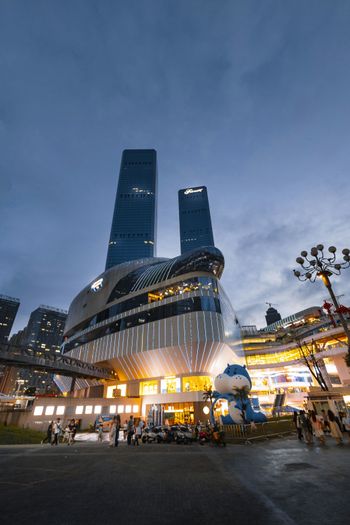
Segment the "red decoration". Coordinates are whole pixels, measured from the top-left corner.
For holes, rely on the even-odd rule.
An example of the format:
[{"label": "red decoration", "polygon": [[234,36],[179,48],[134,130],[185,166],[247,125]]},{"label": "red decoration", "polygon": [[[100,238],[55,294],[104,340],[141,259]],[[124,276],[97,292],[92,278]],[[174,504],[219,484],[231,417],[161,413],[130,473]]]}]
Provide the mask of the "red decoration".
[{"label": "red decoration", "polygon": [[350,308],[347,307],[343,305],[339,305],[339,308],[335,309],[335,312],[338,313],[342,314],[346,314],[350,313]]},{"label": "red decoration", "polygon": [[323,308],[324,309],[329,313],[332,308],[333,308],[333,304],[331,303],[327,303],[329,302],[324,301]]},{"label": "red decoration", "polygon": [[333,307],[333,304],[326,301],[324,301],[323,308],[323,309],[327,311],[327,314],[334,328],[335,327],[337,326],[331,311]]}]

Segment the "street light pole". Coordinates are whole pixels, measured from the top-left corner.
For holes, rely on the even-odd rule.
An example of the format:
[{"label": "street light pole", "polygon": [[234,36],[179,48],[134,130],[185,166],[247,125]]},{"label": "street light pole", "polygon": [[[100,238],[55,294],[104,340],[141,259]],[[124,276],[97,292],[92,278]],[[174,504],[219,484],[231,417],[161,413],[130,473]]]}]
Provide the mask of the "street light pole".
[{"label": "street light pole", "polygon": [[332,288],[332,286],[329,278],[328,275],[323,276],[322,274],[322,280],[325,285],[327,288],[331,298],[339,317],[339,319],[343,327],[345,333],[348,339],[348,346],[350,346],[349,344],[350,340],[350,331],[348,327],[347,323],[342,313],[341,314],[340,306]]},{"label": "street light pole", "polygon": [[347,338],[348,352],[345,360],[348,366],[350,366],[350,331],[346,320],[341,310],[340,306],[332,288],[331,282],[329,278],[332,275],[340,275],[342,270],[350,267],[350,250],[345,247],[342,251],[344,262],[336,262],[336,247],[332,246],[328,249],[331,256],[327,258],[324,252],[324,246],[320,244],[315,247],[311,247],[310,256],[307,251],[301,251],[301,257],[297,257],[296,262],[302,267],[303,271],[293,270],[295,276],[301,281],[309,281],[314,282],[318,276],[321,278],[329,293]]}]

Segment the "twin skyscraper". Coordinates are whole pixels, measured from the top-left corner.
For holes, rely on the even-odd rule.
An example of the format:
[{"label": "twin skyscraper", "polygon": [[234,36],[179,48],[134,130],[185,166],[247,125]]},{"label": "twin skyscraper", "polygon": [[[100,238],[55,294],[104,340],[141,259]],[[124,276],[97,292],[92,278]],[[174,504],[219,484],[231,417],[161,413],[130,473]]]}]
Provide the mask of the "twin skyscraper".
[{"label": "twin skyscraper", "polygon": [[[156,256],[157,216],[157,154],[155,150],[123,150],[121,164],[106,263],[106,270],[121,263]],[[214,246],[212,227],[207,191],[205,186],[182,189],[178,191],[179,206],[181,254],[206,246]]]}]

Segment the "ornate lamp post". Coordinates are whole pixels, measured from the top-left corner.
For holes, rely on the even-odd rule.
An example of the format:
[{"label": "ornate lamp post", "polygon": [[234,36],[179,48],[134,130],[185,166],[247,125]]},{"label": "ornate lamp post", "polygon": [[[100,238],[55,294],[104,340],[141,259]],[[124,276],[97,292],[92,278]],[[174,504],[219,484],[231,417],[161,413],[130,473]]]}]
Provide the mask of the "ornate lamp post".
[{"label": "ornate lamp post", "polygon": [[341,308],[333,291],[329,277],[332,275],[340,275],[342,270],[350,266],[350,251],[347,247],[342,250],[343,258],[342,262],[337,261],[336,251],[336,247],[330,246],[328,249],[329,254],[324,254],[324,245],[320,244],[311,248],[309,255],[307,251],[301,251],[301,257],[297,257],[296,262],[301,265],[302,271],[294,270],[294,275],[301,281],[309,281],[313,282],[320,276],[329,293],[348,340],[348,353],[345,359],[348,366],[350,366],[350,331],[347,322],[344,317]]}]

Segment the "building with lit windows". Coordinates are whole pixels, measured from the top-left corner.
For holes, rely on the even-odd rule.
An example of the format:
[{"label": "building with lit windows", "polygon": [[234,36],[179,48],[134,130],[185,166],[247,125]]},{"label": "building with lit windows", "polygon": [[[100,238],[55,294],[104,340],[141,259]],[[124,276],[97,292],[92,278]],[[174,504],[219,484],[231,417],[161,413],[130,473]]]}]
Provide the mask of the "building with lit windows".
[{"label": "building with lit windows", "polygon": [[[218,265],[202,267],[204,253],[193,252],[195,267],[201,258],[201,264],[194,273],[182,257],[173,259],[175,276],[157,284],[163,260],[153,260],[155,272],[151,275],[149,261],[139,261],[132,266],[111,270],[100,276],[80,293],[73,302],[68,317],[66,351],[82,358],[87,355],[92,363],[95,352],[100,363],[111,364],[120,372],[119,381],[99,382],[77,380],[75,394],[62,398],[37,398],[26,422],[30,427],[45,430],[51,417],[77,418],[81,423],[81,428],[86,428],[94,422],[98,416],[119,414],[124,422],[132,413],[136,417],[161,414],[163,420],[190,422],[198,419],[205,420],[208,404],[203,402],[203,393],[211,383],[214,375],[228,362],[246,362],[253,384],[251,394],[253,405],[258,397],[261,408],[269,413],[280,394],[284,395],[284,405],[302,408],[311,394],[319,398],[322,408],[327,407],[327,392],[322,393],[313,380],[295,340],[295,336],[308,345],[316,344],[317,359],[334,398],[343,406],[350,405],[350,372],[344,361],[347,348],[344,332],[336,317],[331,322],[320,307],[311,307],[280,320],[272,327],[241,326],[241,331],[244,356],[243,360],[235,316],[219,281]],[[218,299],[211,307],[198,308],[198,302],[190,303],[188,311],[176,312],[181,300],[200,298]],[[161,317],[153,309],[179,302],[171,317]],[[70,381],[62,377],[55,377],[65,394],[70,390]],[[114,320],[108,316],[113,313],[125,321],[114,330],[108,326]],[[102,305],[110,298],[117,309],[106,313]],[[84,319],[79,313],[80,306],[85,304],[90,311]],[[217,415],[228,413],[226,403],[222,402]],[[136,269],[142,279],[136,286]],[[214,261],[220,257],[215,248]],[[117,288],[121,300],[115,300]],[[93,335],[93,327],[102,331]],[[145,316],[150,312],[149,323]],[[134,299],[135,303],[125,302]],[[140,289],[143,284],[148,288]]]},{"label": "building with lit windows", "polygon": [[214,246],[214,240],[210,212],[207,189],[204,185],[200,187],[188,188],[179,190],[178,194],[179,210],[180,232],[180,240],[181,254],[206,246]]},{"label": "building with lit windows", "polygon": [[[46,354],[60,353],[67,313],[66,311],[54,307],[41,305],[31,313],[27,326],[22,330],[11,337],[10,344],[31,348],[40,353]],[[36,393],[44,393],[56,388],[53,379],[53,374],[43,371],[28,368],[18,369],[11,368],[11,377],[3,388],[7,393],[24,392],[30,390]]]},{"label": "building with lit windows", "polygon": [[16,316],[20,303],[19,299],[6,296],[0,294],[0,343],[4,343],[8,342],[8,339]]},{"label": "building with lit windows", "polygon": [[[203,418],[203,393],[212,383],[212,379],[225,368],[228,362],[244,362],[239,332],[239,325],[231,305],[220,283],[224,267],[224,257],[218,249],[211,247],[191,251],[174,259],[152,258],[137,260],[112,267],[86,286],[71,303],[66,324],[63,352],[82,360],[112,367],[118,374],[119,382],[106,382],[99,394],[104,397],[122,400],[123,406],[134,405],[137,401],[144,417],[154,405],[162,410],[168,420],[194,422],[196,418]],[[77,396],[97,386],[97,382],[76,380]],[[64,392],[70,390],[70,379],[56,376],[56,382]]]},{"label": "building with lit windows", "polygon": [[259,330],[254,326],[241,326],[242,341],[246,362],[253,382],[252,395],[259,396],[261,405],[271,406],[277,393],[285,393],[285,404],[302,407],[309,392],[319,388],[312,376],[306,364],[303,352],[300,347],[301,343],[306,356],[311,350],[317,357],[317,361],[329,389],[343,394],[345,401],[350,403],[350,372],[344,360],[347,349],[346,340],[343,329],[336,316],[331,320],[319,306],[314,306],[293,314]]},{"label": "building with lit windows", "polygon": [[[4,344],[8,343],[9,336],[20,304],[20,300],[19,299],[0,294],[0,344]],[[10,368],[0,364],[0,392],[2,391],[1,387],[6,381],[10,371],[9,369]]]},{"label": "building with lit windows", "polygon": [[156,210],[157,188],[157,155],[155,150],[123,150],[119,178],[106,262],[106,270],[121,263],[142,258],[153,257],[155,253],[156,241]]}]

